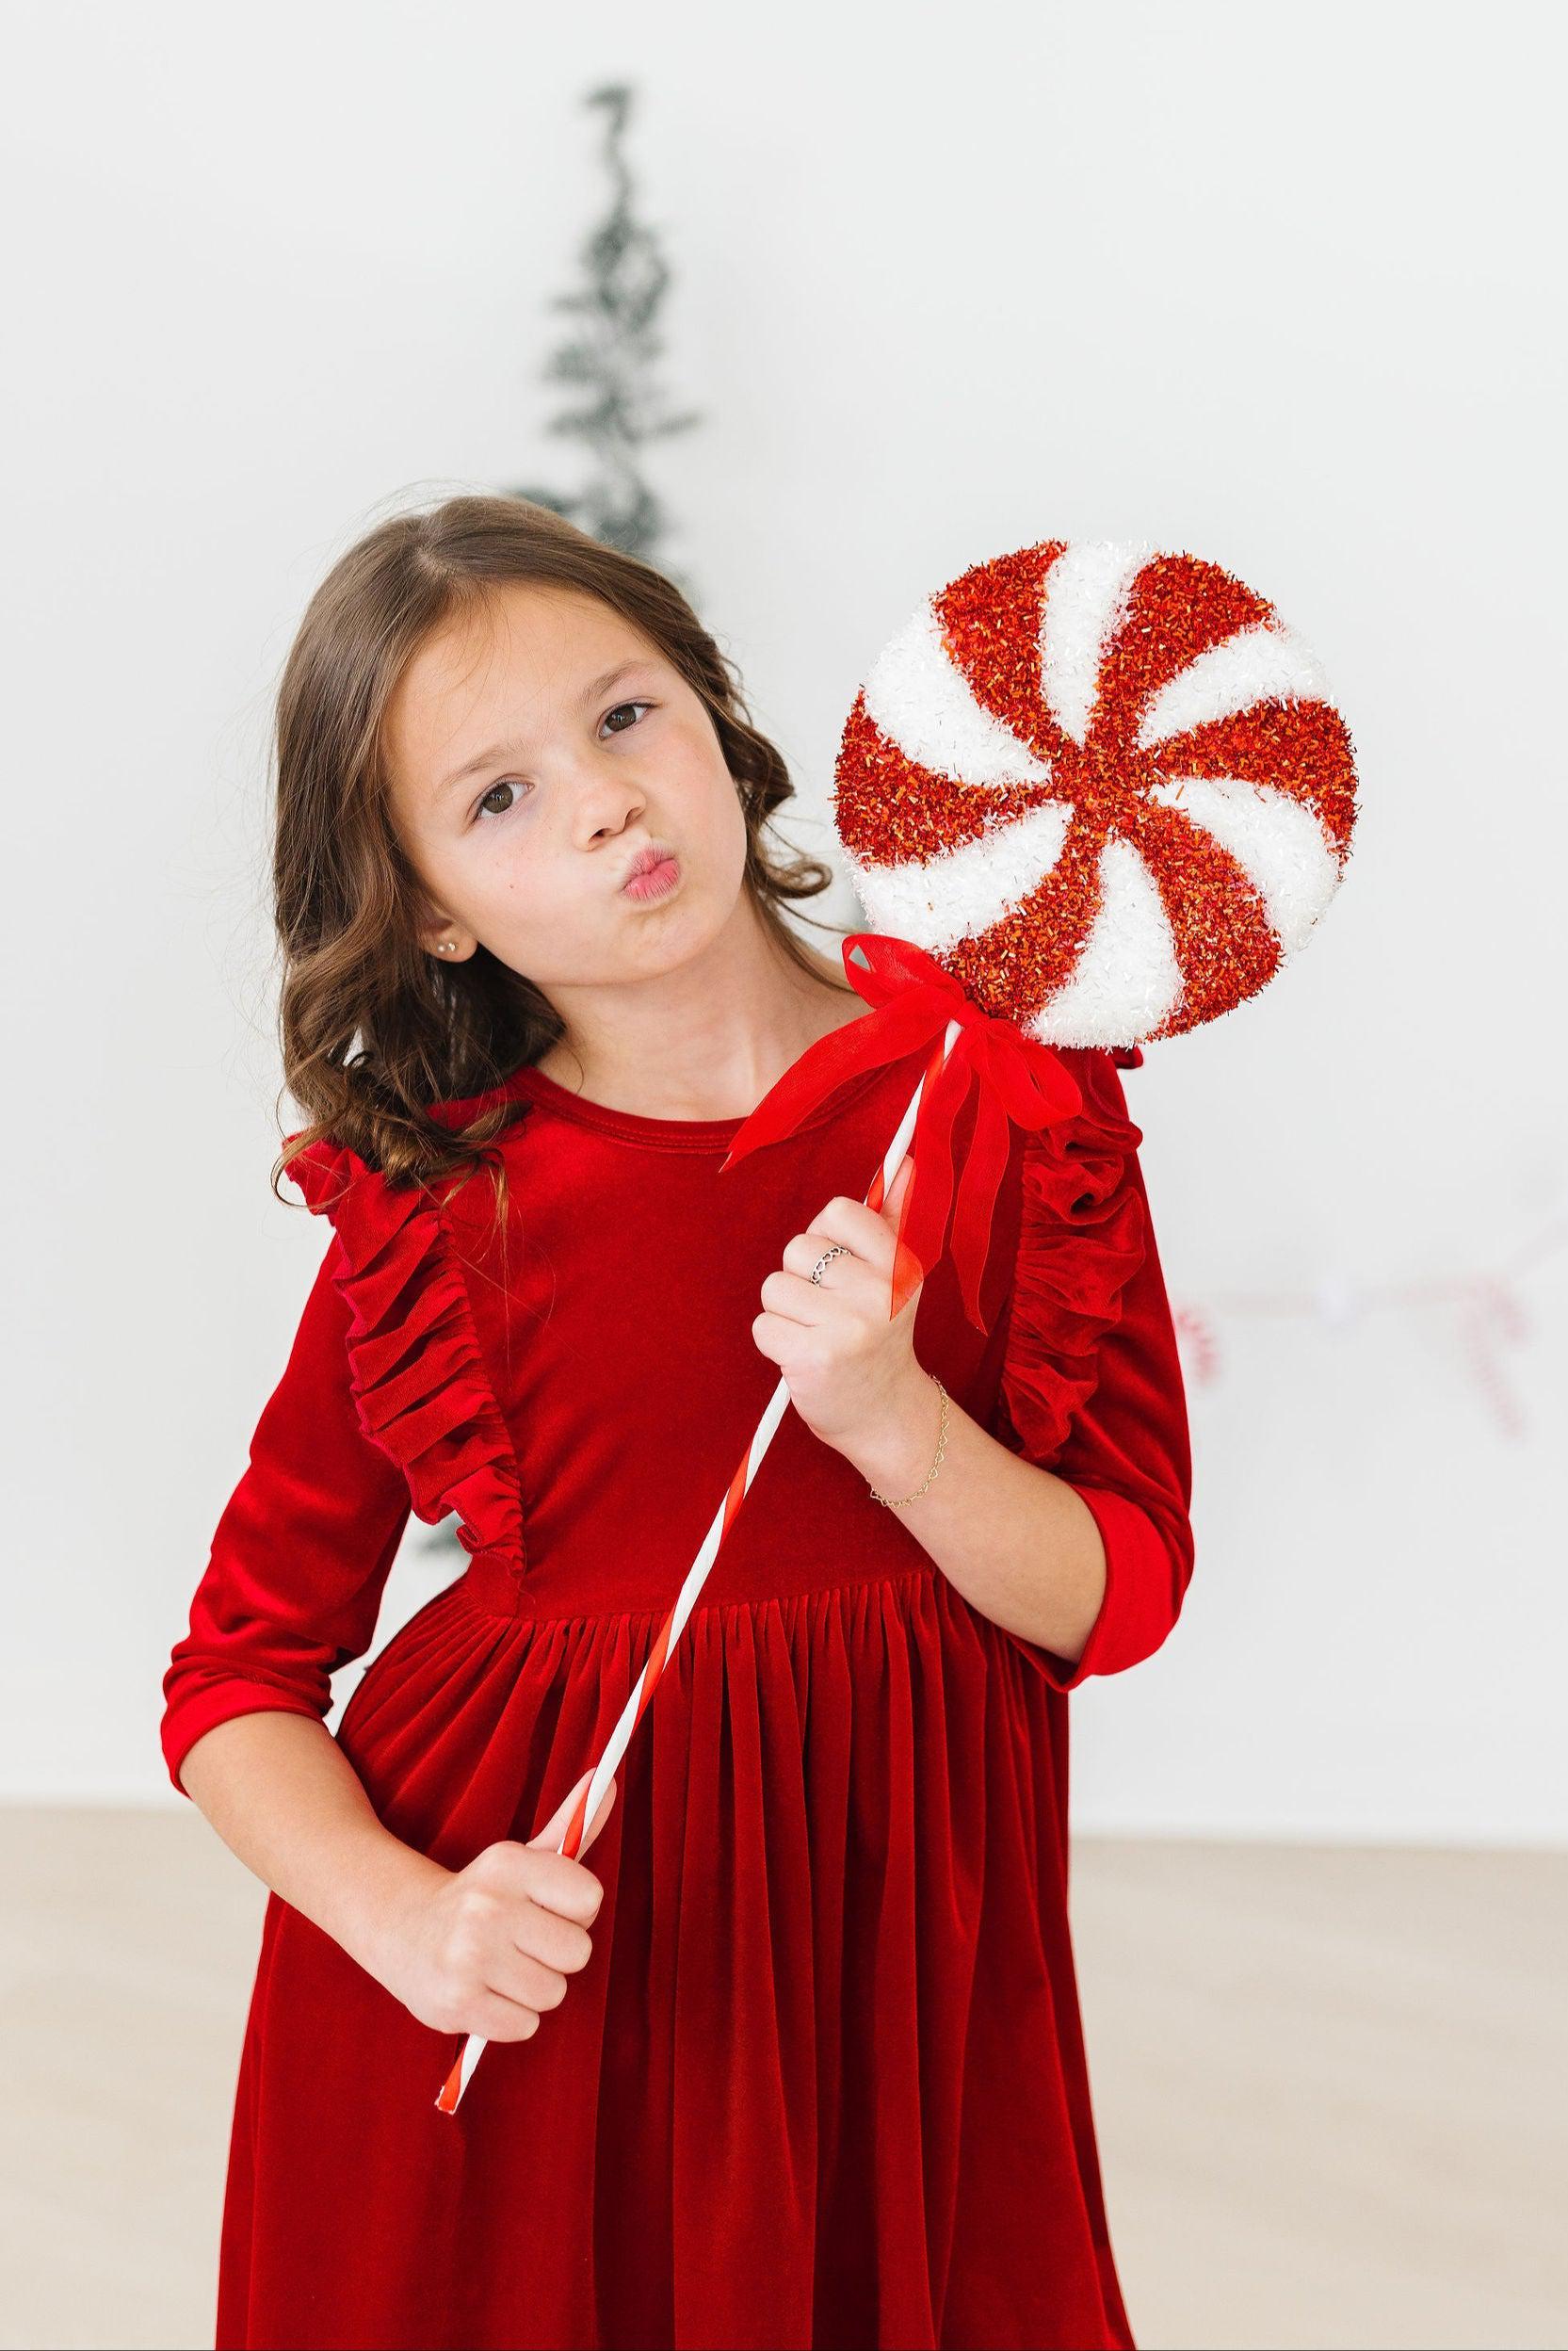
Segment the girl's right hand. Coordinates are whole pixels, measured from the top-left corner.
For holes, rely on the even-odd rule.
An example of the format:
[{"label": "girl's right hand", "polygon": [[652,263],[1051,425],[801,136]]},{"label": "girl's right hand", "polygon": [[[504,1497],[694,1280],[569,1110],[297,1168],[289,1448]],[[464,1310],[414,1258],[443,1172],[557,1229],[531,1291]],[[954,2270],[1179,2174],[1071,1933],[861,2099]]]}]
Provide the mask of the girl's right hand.
[{"label": "girl's right hand", "polygon": [[[585,1773],[549,1821],[526,1844],[502,1840],[483,1849],[464,1869],[421,1879],[380,1940],[375,1974],[419,2021],[444,2033],[474,2034],[496,2041],[523,2041],[537,2033],[542,2015],[564,2000],[569,1977],[584,1967],[593,1949],[588,1929],[603,1902],[603,1884],[580,1860],[558,1850],[568,1823],[591,1776]],[[581,1853],[593,1843],[607,1818],[617,1792],[614,1779],[584,1834]]]}]

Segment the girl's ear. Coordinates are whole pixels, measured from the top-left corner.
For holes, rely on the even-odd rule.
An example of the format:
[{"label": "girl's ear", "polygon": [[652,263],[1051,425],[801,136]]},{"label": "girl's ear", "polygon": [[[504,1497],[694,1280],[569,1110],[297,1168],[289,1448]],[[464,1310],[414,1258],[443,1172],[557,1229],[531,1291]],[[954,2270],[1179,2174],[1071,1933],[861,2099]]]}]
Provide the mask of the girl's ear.
[{"label": "girl's ear", "polygon": [[465,961],[478,944],[470,935],[461,931],[453,920],[444,919],[438,922],[422,926],[421,940],[423,947],[432,957],[445,961]]},{"label": "girl's ear", "polygon": [[469,936],[461,931],[455,917],[422,894],[415,902],[414,920],[421,946],[431,955],[466,956],[471,950]]}]

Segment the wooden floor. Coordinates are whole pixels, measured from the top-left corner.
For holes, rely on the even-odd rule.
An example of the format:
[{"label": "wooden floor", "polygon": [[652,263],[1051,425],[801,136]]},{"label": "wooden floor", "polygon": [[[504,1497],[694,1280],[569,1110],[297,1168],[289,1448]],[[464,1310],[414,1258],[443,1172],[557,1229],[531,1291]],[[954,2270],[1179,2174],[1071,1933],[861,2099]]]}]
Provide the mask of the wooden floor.
[{"label": "wooden floor", "polygon": [[[1074,1922],[1114,2246],[1140,2351],[1408,2346],[1561,2351],[1568,2341],[1567,1855],[1080,1840],[1074,1850]],[[216,2244],[234,2071],[264,1895],[192,1809],[0,1811],[6,2123],[0,2146],[0,2340],[7,2346],[210,2346]]]}]

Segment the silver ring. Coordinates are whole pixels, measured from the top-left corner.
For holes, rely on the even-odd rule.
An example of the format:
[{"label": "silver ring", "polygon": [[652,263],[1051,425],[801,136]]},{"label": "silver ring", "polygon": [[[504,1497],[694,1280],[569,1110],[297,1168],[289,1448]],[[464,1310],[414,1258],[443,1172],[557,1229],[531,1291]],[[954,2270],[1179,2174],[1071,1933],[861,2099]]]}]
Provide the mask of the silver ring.
[{"label": "silver ring", "polygon": [[836,1256],[842,1254],[851,1254],[844,1244],[832,1244],[818,1259],[809,1278],[814,1285],[821,1286],[822,1269]]}]

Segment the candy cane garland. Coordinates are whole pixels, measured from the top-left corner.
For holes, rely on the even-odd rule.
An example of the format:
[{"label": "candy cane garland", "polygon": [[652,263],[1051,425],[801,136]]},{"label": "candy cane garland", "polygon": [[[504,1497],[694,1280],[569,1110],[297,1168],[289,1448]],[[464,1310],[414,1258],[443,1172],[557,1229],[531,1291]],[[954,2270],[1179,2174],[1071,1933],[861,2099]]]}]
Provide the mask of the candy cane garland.
[{"label": "candy cane garland", "polygon": [[[587,1825],[604,1799],[618,1766],[666,1668],[670,1653],[689,1617],[743,1500],[791,1400],[787,1382],[781,1377],[671,1612],[660,1629],[589,1784],[567,1824],[558,1851],[575,1858]],[[909,1149],[926,1088],[945,1064],[964,1024],[949,1020],[939,1045],[934,1047],[882,1162],[865,1196],[866,1206],[880,1210]],[[434,2102],[443,2114],[454,2114],[488,2043],[487,2036],[469,2034]]]}]

